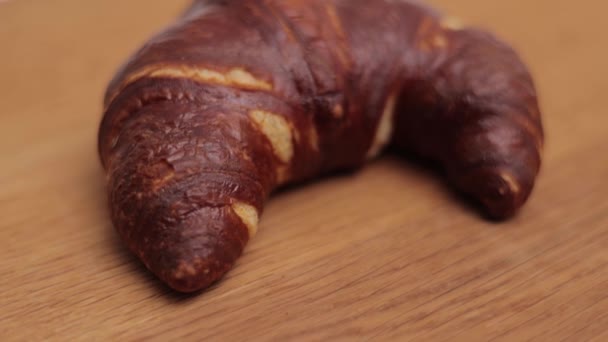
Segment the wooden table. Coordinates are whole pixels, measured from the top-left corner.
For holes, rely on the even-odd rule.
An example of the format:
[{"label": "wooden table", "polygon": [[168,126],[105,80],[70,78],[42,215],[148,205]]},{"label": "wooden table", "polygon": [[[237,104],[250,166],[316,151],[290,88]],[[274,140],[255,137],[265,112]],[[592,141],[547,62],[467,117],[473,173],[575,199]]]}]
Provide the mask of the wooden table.
[{"label": "wooden table", "polygon": [[280,194],[270,202],[258,233],[233,271],[220,285],[198,296],[177,295],[164,287],[128,254],[112,228],[105,203],[104,177],[96,152],[96,132],[104,87],[121,61],[148,36],[170,21],[185,6],[185,1],[142,0],[12,0],[0,6],[0,340],[118,340],[140,338],[162,340],[332,340],[336,339],[459,340],[608,340],[608,118],[606,111],[608,92],[608,46],[605,2],[588,0],[584,5],[565,0],[433,1],[469,22],[489,27],[516,45],[533,70],[541,93],[548,139],[543,170],[534,196],[518,217],[501,225],[487,222],[435,177],[414,163],[389,157],[377,161],[363,171]]}]

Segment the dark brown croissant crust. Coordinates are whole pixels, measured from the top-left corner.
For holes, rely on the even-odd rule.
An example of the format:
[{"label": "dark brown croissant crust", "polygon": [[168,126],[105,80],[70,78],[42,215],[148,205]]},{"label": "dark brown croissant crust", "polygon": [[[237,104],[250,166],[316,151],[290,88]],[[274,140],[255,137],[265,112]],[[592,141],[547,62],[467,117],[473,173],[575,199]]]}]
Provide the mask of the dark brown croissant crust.
[{"label": "dark brown croissant crust", "polygon": [[265,200],[277,187],[317,177],[334,170],[357,168],[391,144],[439,163],[455,187],[477,200],[491,218],[506,218],[514,214],[528,198],[540,167],[543,132],[534,84],[524,64],[512,49],[486,32],[464,26],[414,1],[382,0],[198,0],[177,22],[145,44],[124,66],[110,84],[105,99],[105,114],[99,131],[99,150],[107,175],[112,220],[123,240],[151,271],[176,290],[186,292],[201,290],[221,278],[240,256],[249,238],[255,234]]}]

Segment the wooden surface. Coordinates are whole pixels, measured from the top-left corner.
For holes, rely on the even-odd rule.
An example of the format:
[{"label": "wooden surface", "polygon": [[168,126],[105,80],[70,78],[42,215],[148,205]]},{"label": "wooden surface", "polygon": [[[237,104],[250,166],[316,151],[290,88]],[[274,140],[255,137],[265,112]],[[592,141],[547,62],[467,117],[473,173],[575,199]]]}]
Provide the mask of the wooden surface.
[{"label": "wooden surface", "polygon": [[229,276],[219,285],[198,296],[180,296],[166,289],[126,252],[110,224],[105,204],[104,177],[96,153],[95,139],[104,87],[121,61],[148,36],[170,21],[183,7],[186,1],[138,0],[12,0],[0,6],[0,340],[108,340],[141,338],[163,340],[325,340],[344,339],[405,340],[532,340],[608,341],[608,117],[606,113],[608,86],[607,2],[593,0],[577,3],[564,0],[435,0],[437,4],[470,22],[488,27],[515,44],[532,67],[541,93],[548,139],[542,175],[532,199],[518,217],[501,225],[482,220],[473,209],[445,187],[441,180],[412,163],[387,156],[359,173],[337,177],[275,196],[265,212],[259,233]]}]

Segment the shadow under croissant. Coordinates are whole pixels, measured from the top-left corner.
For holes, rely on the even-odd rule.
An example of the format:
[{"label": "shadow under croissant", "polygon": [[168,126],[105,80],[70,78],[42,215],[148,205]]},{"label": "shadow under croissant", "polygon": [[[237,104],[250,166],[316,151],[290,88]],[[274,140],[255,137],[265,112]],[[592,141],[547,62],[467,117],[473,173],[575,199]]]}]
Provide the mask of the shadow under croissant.
[{"label": "shadow under croissant", "polygon": [[[398,151],[395,147],[391,146],[387,152],[401,167],[416,170],[416,172],[422,175],[428,176],[428,180],[440,183],[439,189],[443,196],[448,196],[452,204],[458,206],[460,210],[472,216],[475,216],[497,226],[505,223],[505,218],[490,215],[488,211],[479,200],[479,199],[458,189],[454,183],[448,178],[445,170],[437,162],[420,156],[410,151]],[[520,214],[517,211],[513,216],[507,217],[508,220]]]},{"label": "shadow under croissant", "polygon": [[[488,222],[498,226],[502,221],[487,216],[481,205],[471,197],[457,190],[447,179],[444,173],[437,164],[411,153],[391,149],[381,158],[367,166],[373,169],[373,164],[378,163],[386,164],[390,167],[402,168],[415,175],[418,180],[437,184],[436,190],[440,191],[439,196],[445,196],[449,198],[452,204],[458,206],[460,210],[472,216],[483,217]],[[105,229],[104,232],[109,235],[102,241],[108,241],[109,247],[118,258],[122,260],[129,274],[137,273],[137,277],[142,277],[143,284],[149,284],[154,290],[170,302],[175,304],[189,301],[204,293],[210,295],[234,272],[228,272],[228,276],[221,278],[209,287],[196,291],[188,293],[179,292],[172,289],[145,267],[135,254],[131,253],[114,229]],[[320,179],[312,180],[280,188],[271,196],[270,201],[280,201],[282,197],[301,188],[321,183],[335,179],[353,178],[359,174],[360,168],[353,170],[344,170],[331,172]],[[109,211],[106,204],[102,210],[107,212],[109,218]],[[234,268],[242,267],[238,261]],[[323,235],[318,238],[323,239]],[[248,253],[246,248],[244,253]]]},{"label": "shadow under croissant", "polygon": [[[392,164],[396,167],[405,169],[430,182],[436,182],[442,186],[436,187],[442,191],[442,196],[448,196],[454,205],[458,205],[460,210],[464,211],[471,215],[479,217],[490,223],[498,225],[504,223],[505,219],[492,216],[488,214],[488,212],[476,198],[459,190],[448,178],[445,172],[437,162],[420,156],[412,152],[399,150],[395,146],[390,146],[380,159],[363,165],[356,169],[339,170],[335,170],[321,177],[321,179],[329,179],[337,177],[343,177],[356,176],[359,171],[363,168],[368,168],[375,163],[384,163],[388,162]],[[280,188],[272,194],[271,199],[272,200],[281,195],[292,191],[296,191],[300,188],[319,183],[319,178],[295,184],[290,184]]]}]

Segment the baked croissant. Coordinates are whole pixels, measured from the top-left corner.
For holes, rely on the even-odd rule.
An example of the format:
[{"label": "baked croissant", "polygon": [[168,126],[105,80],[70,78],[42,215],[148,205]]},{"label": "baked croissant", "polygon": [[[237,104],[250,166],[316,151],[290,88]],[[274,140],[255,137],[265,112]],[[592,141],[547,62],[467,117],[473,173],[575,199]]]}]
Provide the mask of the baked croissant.
[{"label": "baked croissant", "polygon": [[189,292],[203,289],[221,278],[234,264],[250,238],[255,235],[266,198],[278,187],[318,177],[333,171],[357,168],[379,154],[388,144],[436,162],[454,186],[480,203],[487,216],[500,219],[510,217],[522,206],[530,194],[540,166],[543,131],[534,83],[527,69],[513,49],[484,31],[466,27],[415,1],[384,0],[197,0],[175,23],[146,43],[120,70],[108,87],[99,135],[99,151],[107,176],[112,220],[120,236],[149,269],[175,290]]}]

